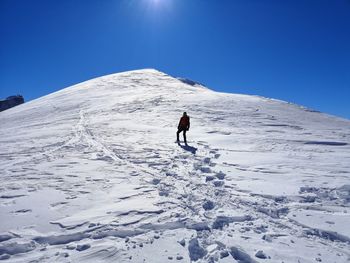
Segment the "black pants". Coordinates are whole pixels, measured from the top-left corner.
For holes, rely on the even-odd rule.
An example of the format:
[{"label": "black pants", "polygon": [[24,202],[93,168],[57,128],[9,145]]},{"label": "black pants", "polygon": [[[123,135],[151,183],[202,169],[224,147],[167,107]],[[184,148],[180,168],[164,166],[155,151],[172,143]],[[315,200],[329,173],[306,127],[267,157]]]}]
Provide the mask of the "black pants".
[{"label": "black pants", "polygon": [[187,145],[186,134],[186,130],[187,132],[186,128],[179,128],[177,132],[177,141],[179,141],[179,136],[180,132],[184,131],[183,132],[184,141]]}]

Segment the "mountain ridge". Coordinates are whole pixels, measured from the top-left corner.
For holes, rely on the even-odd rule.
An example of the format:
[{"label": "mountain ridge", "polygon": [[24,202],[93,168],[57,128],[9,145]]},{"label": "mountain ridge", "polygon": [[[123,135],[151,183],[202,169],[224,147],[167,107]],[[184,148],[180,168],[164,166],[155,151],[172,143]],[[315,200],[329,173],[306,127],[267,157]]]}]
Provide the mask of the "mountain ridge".
[{"label": "mountain ridge", "polygon": [[271,100],[296,106],[306,110],[307,111],[319,113],[323,114],[343,120],[350,121],[346,118],[339,116],[333,115],[325,112],[321,112],[300,104],[294,103],[284,100],[273,98],[266,97],[261,95],[245,94],[216,91],[208,87],[201,83],[187,78],[179,77],[174,77],[154,68],[147,68],[143,69],[140,69],[121,72],[113,73],[97,77],[92,78],[84,81],[61,89],[51,93],[32,100],[25,103],[27,104],[30,103],[30,104],[44,97],[48,96],[52,96],[57,93],[63,92],[67,89],[73,89],[77,86],[85,85],[91,83],[104,79],[116,77],[121,77],[126,76],[132,74],[157,74],[161,76],[177,79],[183,83],[188,85],[194,87],[194,86],[209,90],[213,92],[229,95],[235,95],[242,96],[255,97],[263,99]]}]

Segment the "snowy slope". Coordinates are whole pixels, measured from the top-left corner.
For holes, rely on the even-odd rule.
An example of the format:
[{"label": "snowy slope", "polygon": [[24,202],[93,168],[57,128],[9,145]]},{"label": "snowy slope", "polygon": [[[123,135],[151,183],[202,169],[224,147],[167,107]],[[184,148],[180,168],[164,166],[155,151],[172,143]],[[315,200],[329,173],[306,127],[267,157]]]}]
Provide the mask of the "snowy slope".
[{"label": "snowy slope", "polygon": [[[334,117],[281,101],[254,96],[219,93],[210,90],[194,82],[174,78],[155,70],[148,69],[110,75],[84,82],[0,113],[0,259],[10,262],[186,262],[194,261],[205,262],[350,262],[350,121]],[[174,144],[177,123],[184,110],[191,116],[191,128],[188,134],[189,146]]]}]

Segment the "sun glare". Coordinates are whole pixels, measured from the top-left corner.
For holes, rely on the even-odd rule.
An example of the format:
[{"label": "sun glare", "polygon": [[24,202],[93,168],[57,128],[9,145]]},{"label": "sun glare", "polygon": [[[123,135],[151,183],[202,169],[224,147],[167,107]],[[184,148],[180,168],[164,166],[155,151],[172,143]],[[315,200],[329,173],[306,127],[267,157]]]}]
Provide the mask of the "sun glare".
[{"label": "sun glare", "polygon": [[165,5],[169,4],[170,0],[147,0],[149,3],[155,6],[158,6]]},{"label": "sun glare", "polygon": [[159,21],[162,17],[166,17],[170,15],[170,14],[174,12],[174,9],[173,0],[126,0],[124,1],[128,1],[131,6],[137,7],[143,9],[144,13],[147,15],[152,16],[152,19],[155,20]]},{"label": "sun glare", "polygon": [[145,2],[149,8],[154,10],[158,12],[160,9],[164,11],[166,9],[171,9],[172,4],[172,0],[143,0],[144,4]]},{"label": "sun glare", "polygon": [[165,0],[148,0],[150,1],[152,5],[157,6],[161,5],[163,1],[163,4]]}]

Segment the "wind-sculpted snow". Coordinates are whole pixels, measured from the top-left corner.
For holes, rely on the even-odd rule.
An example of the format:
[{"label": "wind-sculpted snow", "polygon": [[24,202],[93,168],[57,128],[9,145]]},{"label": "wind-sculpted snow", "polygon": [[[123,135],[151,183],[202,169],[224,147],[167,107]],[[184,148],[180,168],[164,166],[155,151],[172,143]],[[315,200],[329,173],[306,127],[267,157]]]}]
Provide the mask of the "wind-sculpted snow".
[{"label": "wind-sculpted snow", "polygon": [[[245,262],[350,262],[350,185],[350,122],[282,101],[253,96],[218,93],[188,79],[177,79],[155,70],[140,70],[110,75],[84,82],[0,113],[0,179],[0,259],[6,262]],[[175,143],[177,123],[184,110],[191,116],[191,128],[188,133],[189,146]]]}]

